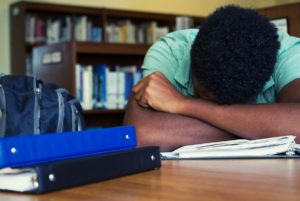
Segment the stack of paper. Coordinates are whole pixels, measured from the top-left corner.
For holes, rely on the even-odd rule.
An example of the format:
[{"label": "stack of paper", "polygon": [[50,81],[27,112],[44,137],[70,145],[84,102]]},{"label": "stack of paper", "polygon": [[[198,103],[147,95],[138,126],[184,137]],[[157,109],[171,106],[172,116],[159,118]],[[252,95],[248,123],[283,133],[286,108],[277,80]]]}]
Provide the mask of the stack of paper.
[{"label": "stack of paper", "polygon": [[175,150],[171,152],[162,152],[161,154],[162,158],[198,158],[229,157],[237,157],[266,156],[271,155],[282,154],[293,155],[295,152],[295,144],[295,136],[283,136],[279,137],[266,138],[255,140],[247,140],[243,139],[217,142],[200,144],[190,145],[184,146]]}]

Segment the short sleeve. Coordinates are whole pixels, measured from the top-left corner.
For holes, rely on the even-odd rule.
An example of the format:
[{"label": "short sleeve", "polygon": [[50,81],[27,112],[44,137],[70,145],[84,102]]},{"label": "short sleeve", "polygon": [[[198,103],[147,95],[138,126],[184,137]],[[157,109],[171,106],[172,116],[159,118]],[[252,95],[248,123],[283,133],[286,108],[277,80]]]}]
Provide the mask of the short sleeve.
[{"label": "short sleeve", "polygon": [[176,88],[179,91],[184,95],[193,95],[194,92],[190,77],[190,52],[191,46],[196,36],[199,31],[198,29],[187,29],[185,30],[181,30],[170,33],[161,38],[156,42],[152,45],[145,56],[144,61],[142,68],[143,73],[143,77],[147,76],[152,73],[159,71],[165,75],[165,76]]},{"label": "short sleeve", "polygon": [[296,79],[300,78],[300,43],[296,43],[296,44],[278,56],[278,60],[275,68],[275,72],[274,77],[276,94],[280,94],[278,93],[288,84]]},{"label": "short sleeve", "polygon": [[159,71],[165,75],[172,83],[173,81],[176,70],[178,67],[178,63],[173,51],[176,42],[172,40],[172,38],[166,36],[162,38],[153,44],[150,48],[145,56],[142,68],[144,78],[146,76],[157,71]]}]

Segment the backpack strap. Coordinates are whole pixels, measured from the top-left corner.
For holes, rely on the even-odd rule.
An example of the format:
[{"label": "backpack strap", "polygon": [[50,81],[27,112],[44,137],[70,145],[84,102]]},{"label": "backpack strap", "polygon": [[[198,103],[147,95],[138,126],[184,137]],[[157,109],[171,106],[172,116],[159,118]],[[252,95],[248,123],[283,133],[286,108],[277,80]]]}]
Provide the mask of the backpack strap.
[{"label": "backpack strap", "polygon": [[60,133],[64,131],[64,124],[65,108],[64,98],[62,94],[63,93],[64,93],[63,89],[61,88],[57,88],[59,89],[56,89],[58,104],[58,120],[56,132]]},{"label": "backpack strap", "polygon": [[0,85],[0,137],[4,137],[5,136],[6,126],[6,103],[4,90],[1,84]]},{"label": "backpack strap", "polygon": [[33,87],[35,96],[34,111],[33,121],[34,123],[34,128],[33,128],[35,136],[40,134],[40,126],[41,108],[41,99],[42,87],[42,83],[40,82],[34,77],[33,82]]},{"label": "backpack strap", "polygon": [[72,131],[81,131],[83,128],[82,120],[81,119],[78,109],[77,110],[76,104],[80,104],[78,100],[76,99],[72,99],[68,101],[71,107],[72,115]]}]

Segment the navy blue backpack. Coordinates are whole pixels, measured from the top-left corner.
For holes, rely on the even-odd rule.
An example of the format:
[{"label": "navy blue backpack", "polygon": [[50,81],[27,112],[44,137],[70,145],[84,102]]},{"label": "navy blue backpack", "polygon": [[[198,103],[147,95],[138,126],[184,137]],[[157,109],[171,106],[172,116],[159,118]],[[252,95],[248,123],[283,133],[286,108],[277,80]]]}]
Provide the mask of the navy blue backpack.
[{"label": "navy blue backpack", "polygon": [[82,109],[80,103],[66,90],[51,84],[44,84],[42,81],[30,76],[26,76],[0,75],[0,137],[6,137],[20,135],[27,135],[47,133],[53,133],[67,131],[78,131],[83,129],[84,123]]}]

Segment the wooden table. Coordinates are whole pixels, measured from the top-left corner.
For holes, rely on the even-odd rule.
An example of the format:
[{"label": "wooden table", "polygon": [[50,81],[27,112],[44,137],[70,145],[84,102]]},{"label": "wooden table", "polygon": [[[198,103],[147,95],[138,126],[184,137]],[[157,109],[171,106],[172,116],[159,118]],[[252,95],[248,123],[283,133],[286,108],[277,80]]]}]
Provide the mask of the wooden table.
[{"label": "wooden table", "polygon": [[259,201],[273,201],[282,200],[287,201],[296,200],[300,200],[300,159],[243,159],[239,160],[215,160],[163,161],[161,169],[96,183],[59,191],[48,193],[41,195],[30,195],[16,193],[0,192],[0,201],[87,201],[120,201],[169,200],[173,201],[182,200],[187,201],[198,200],[213,201],[217,200],[242,201],[252,200]]}]

